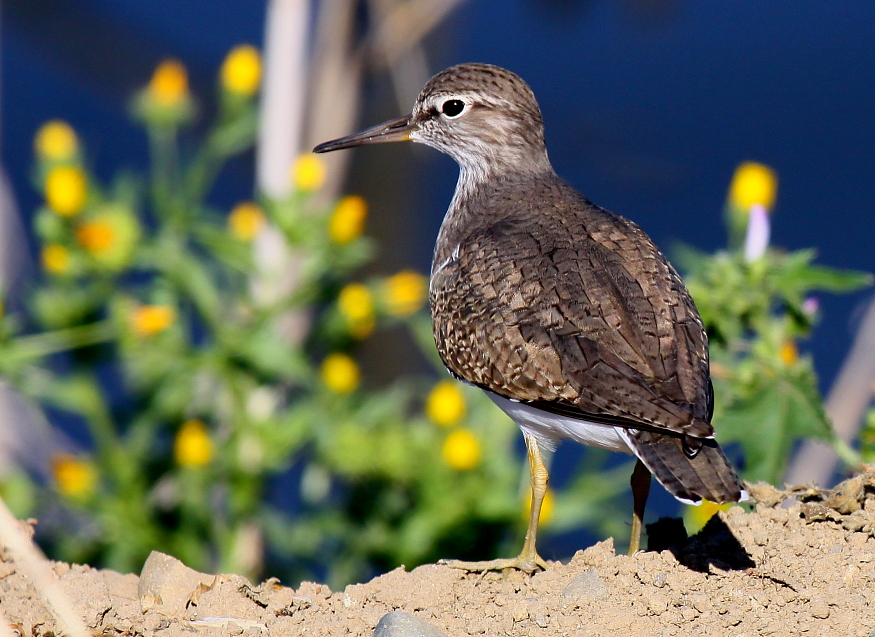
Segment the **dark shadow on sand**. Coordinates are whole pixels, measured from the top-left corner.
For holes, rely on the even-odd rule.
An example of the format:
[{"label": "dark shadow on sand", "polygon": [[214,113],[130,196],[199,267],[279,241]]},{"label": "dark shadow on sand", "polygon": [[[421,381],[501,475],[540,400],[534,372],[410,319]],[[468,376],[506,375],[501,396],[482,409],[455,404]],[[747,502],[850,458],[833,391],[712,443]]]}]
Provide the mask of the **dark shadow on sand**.
[{"label": "dark shadow on sand", "polygon": [[754,561],[719,515],[714,515],[696,535],[688,537],[682,521],[677,518],[660,518],[657,522],[647,525],[648,543],[648,551],[656,551],[669,550],[682,565],[699,572],[709,572],[710,567],[721,570],[744,570],[757,567]]}]

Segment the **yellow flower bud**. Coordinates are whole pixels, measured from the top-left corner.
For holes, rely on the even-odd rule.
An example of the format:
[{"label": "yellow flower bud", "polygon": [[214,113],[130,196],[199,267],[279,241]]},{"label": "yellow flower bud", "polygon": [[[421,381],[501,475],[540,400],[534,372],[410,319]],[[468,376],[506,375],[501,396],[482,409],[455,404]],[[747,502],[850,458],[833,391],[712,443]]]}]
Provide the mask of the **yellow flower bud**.
[{"label": "yellow flower bud", "polygon": [[48,205],[54,212],[61,216],[68,217],[78,214],[84,206],[87,198],[87,179],[83,170],[79,167],[67,166],[58,166],[49,172],[45,181],[45,198]]},{"label": "yellow flower bud", "polygon": [[[539,524],[543,526],[548,526],[553,517],[555,509],[555,493],[552,488],[548,488],[543,498],[539,518]],[[526,499],[527,503],[523,514],[525,519],[528,520],[532,504],[532,492],[528,489]]]},{"label": "yellow flower bud", "polygon": [[457,424],[464,416],[466,408],[465,400],[458,382],[450,380],[442,380],[435,385],[427,398],[425,411],[429,418],[436,424],[447,427]]},{"label": "yellow flower bud", "polygon": [[176,312],[172,307],[161,305],[144,305],[135,309],[131,318],[134,333],[142,337],[148,337],[162,332],[171,326],[176,321]]},{"label": "yellow flower bud", "polygon": [[365,285],[360,283],[352,283],[345,286],[341,291],[338,297],[338,309],[340,313],[346,320],[351,334],[357,338],[364,338],[372,332],[375,324],[374,307],[373,298],[369,288]]},{"label": "yellow flower bud", "polygon": [[49,244],[44,246],[41,252],[41,261],[43,266],[46,271],[52,274],[61,274],[65,273],[69,270],[71,263],[70,253],[65,246],[58,244]]},{"label": "yellow flower bud", "polygon": [[359,383],[360,377],[360,371],[358,366],[354,360],[347,355],[339,353],[333,353],[326,357],[321,366],[321,377],[324,384],[333,391],[340,394],[346,394],[355,390]]},{"label": "yellow flower bud", "polygon": [[95,256],[99,256],[105,253],[112,248],[114,244],[115,234],[113,227],[105,221],[87,221],[80,224],[76,230],[76,238],[79,244],[87,251]]},{"label": "yellow flower bud", "polygon": [[56,161],[66,161],[74,158],[78,151],[78,138],[72,127],[66,122],[62,120],[51,120],[43,125],[38,131],[35,137],[34,144],[35,153],[41,160]]},{"label": "yellow flower bud", "polygon": [[784,342],[780,348],[779,353],[780,358],[785,365],[789,367],[794,365],[798,362],[799,356],[798,348],[796,344],[792,339],[789,339]]},{"label": "yellow flower bud", "polygon": [[221,69],[221,85],[228,92],[242,95],[247,97],[253,95],[258,89],[261,78],[261,61],[259,51],[251,45],[241,45],[232,49],[225,59]]},{"label": "yellow flower bud", "polygon": [[163,107],[172,107],[180,105],[189,98],[188,78],[186,68],[177,60],[169,59],[160,63],[156,69],[150,81],[147,91],[149,98],[156,104]]},{"label": "yellow flower bud", "polygon": [[363,231],[368,209],[366,201],[362,197],[355,195],[350,195],[342,198],[336,206],[329,220],[328,229],[329,236],[334,243],[342,245],[349,243],[360,237]]},{"label": "yellow flower bud", "polygon": [[292,181],[297,189],[306,192],[314,191],[321,187],[325,180],[326,170],[323,162],[315,154],[303,154],[293,163],[291,174]]},{"label": "yellow flower bud", "polygon": [[736,169],[729,189],[729,201],[732,206],[746,212],[754,205],[760,204],[770,211],[773,207],[776,199],[777,187],[777,176],[774,170],[767,166],[756,162],[743,162]]},{"label": "yellow flower bud", "polygon": [[442,456],[447,465],[459,471],[465,471],[473,469],[479,464],[482,454],[481,443],[475,434],[467,428],[458,428],[451,432],[445,440],[442,450]]},{"label": "yellow flower bud", "polygon": [[119,271],[125,268],[131,261],[138,245],[141,234],[139,222],[133,211],[123,205],[110,203],[100,205],[89,210],[87,217],[83,218],[74,231],[76,240],[95,261],[94,265],[107,269]]},{"label": "yellow flower bud", "polygon": [[56,488],[59,493],[69,498],[78,499],[86,497],[94,492],[97,484],[97,474],[93,463],[70,454],[61,453],[54,456],[51,462],[51,469]]},{"label": "yellow flower bud", "polygon": [[423,306],[428,292],[426,278],[417,272],[406,270],[397,273],[386,280],[384,291],[387,311],[396,316],[407,316],[416,312]]},{"label": "yellow flower bud", "polygon": [[231,234],[236,238],[242,241],[249,242],[254,239],[265,224],[265,215],[259,206],[253,202],[241,202],[234,207],[231,212],[228,219],[228,227]]},{"label": "yellow flower bud", "polygon": [[719,511],[726,511],[736,504],[730,503],[720,505],[704,499],[701,504],[687,507],[686,518],[688,532],[692,534],[697,532]]},{"label": "yellow flower bud", "polygon": [[206,466],[212,460],[214,453],[214,445],[205,425],[202,421],[193,419],[185,422],[178,431],[174,441],[174,459],[180,466],[194,468]]}]

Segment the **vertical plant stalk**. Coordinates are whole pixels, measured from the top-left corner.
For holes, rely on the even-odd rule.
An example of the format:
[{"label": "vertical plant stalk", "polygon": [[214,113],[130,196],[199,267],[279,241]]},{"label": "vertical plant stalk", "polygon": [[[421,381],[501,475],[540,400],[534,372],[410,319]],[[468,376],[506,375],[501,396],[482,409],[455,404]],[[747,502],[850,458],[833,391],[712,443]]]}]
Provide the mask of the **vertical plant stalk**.
[{"label": "vertical plant stalk", "polygon": [[26,235],[11,187],[5,170],[0,165],[0,292],[4,301],[8,301],[10,294],[17,290],[14,284],[23,279],[31,272],[33,265],[27,249]]},{"label": "vertical plant stalk", "polygon": [[395,95],[402,113],[407,112],[412,102],[429,76],[426,57],[422,41],[433,30],[464,0],[371,0],[371,5],[380,18],[379,26],[375,33],[376,45],[391,73]]},{"label": "vertical plant stalk", "polygon": [[42,553],[24,533],[21,529],[18,522],[9,510],[4,501],[0,498],[0,543],[8,548],[16,565],[30,581],[56,619],[60,633],[72,637],[91,637],[81,617],[75,612],[71,603],[58,584],[58,580],[52,572],[50,564]]},{"label": "vertical plant stalk", "polygon": [[[260,102],[259,127],[256,150],[256,185],[259,193],[273,199],[285,198],[291,191],[289,171],[301,149],[307,78],[307,28],[310,22],[310,0],[271,0],[268,4],[265,30],[264,53],[264,78]],[[298,286],[299,259],[289,252],[278,229],[267,226],[256,239],[254,256],[260,273],[253,283],[253,294],[262,304],[270,304],[290,293]],[[291,342],[299,342],[307,332],[308,318],[302,314],[290,313],[283,318],[280,328]]]},{"label": "vertical plant stalk", "polygon": [[152,171],[151,178],[151,189],[152,207],[158,217],[163,220],[174,221],[174,227],[179,224],[179,207],[181,202],[175,200],[174,175],[178,173],[178,160],[176,144],[176,130],[152,125],[148,129]]},{"label": "vertical plant stalk", "polygon": [[[875,298],[869,305],[851,348],[829,393],[825,403],[825,410],[834,428],[839,444],[847,448],[856,436],[862,423],[865,412],[871,400],[875,378]],[[785,482],[792,484],[814,483],[823,487],[828,487],[839,458],[834,448],[828,444],[820,441],[805,441],[786,473]]]},{"label": "vertical plant stalk", "polygon": [[268,4],[265,31],[264,54],[264,78],[260,106],[260,125],[256,155],[256,178],[259,191],[270,198],[282,198],[290,193],[289,169],[301,147],[301,123],[304,115],[307,60],[307,29],[310,19],[309,0],[271,0]]},{"label": "vertical plant stalk", "polygon": [[[356,125],[363,72],[364,55],[361,50],[354,48],[355,4],[346,0],[324,0],[320,5],[314,40],[314,51],[311,67],[304,145],[308,149],[325,140],[346,134]],[[335,198],[342,187],[351,153],[334,153],[319,157],[327,166],[326,182],[321,190],[320,196],[327,200]]]}]

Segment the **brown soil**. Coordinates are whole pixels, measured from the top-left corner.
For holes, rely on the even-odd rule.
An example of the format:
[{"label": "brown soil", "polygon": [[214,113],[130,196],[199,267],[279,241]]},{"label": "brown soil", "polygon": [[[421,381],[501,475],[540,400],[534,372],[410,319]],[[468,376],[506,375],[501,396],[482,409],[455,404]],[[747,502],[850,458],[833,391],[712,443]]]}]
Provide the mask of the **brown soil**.
[{"label": "brown soil", "polygon": [[[451,636],[478,635],[540,636],[668,635],[751,636],[756,635],[875,636],[875,473],[864,473],[828,492],[802,488],[781,492],[762,484],[750,489],[758,503],[753,513],[736,507],[713,518],[702,532],[690,539],[671,535],[676,526],[667,523],[651,530],[651,541],[669,546],[666,550],[644,552],[632,557],[615,554],[611,539],[577,553],[567,565],[558,563],[531,577],[516,572],[471,574],[436,565],[423,566],[406,573],[402,567],[369,582],[333,592],[323,585],[305,582],[296,591],[269,581],[255,586],[237,575],[200,575],[168,556],[153,554],[139,577],[63,564],[54,565],[62,587],[95,634],[178,636],[183,635],[312,636],[371,635],[384,614],[398,610],[414,615]],[[31,586],[8,560],[0,562],[0,607],[21,634],[36,637],[57,635],[55,621]]]}]

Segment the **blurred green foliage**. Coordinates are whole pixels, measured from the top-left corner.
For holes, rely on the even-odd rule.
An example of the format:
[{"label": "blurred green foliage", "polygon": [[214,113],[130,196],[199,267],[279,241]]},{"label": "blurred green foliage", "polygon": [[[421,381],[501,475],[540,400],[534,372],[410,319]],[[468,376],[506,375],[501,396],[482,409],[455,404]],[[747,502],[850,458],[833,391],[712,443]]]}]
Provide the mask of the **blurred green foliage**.
[{"label": "blurred green foliage", "polygon": [[[169,552],[198,570],[280,575],[290,582],[314,576],[335,587],[402,564],[410,566],[444,557],[484,559],[514,552],[525,525],[526,484],[516,427],[478,390],[452,382],[404,377],[384,387],[369,386],[353,357],[358,342],[383,327],[406,328],[441,377],[446,378],[432,342],[424,277],[410,271],[352,282],[375,248],[363,232],[367,204],[355,195],[324,203],[318,193],[325,169],[315,156],[303,156],[291,170],[293,193],[281,201],[244,202],[225,212],[206,203],[215,179],[226,160],[251,148],[256,130],[257,53],[245,46],[230,53],[221,74],[219,112],[199,141],[186,132],[198,111],[181,64],[165,61],[132,105],[150,140],[151,162],[147,176],[120,173],[106,186],[89,174],[75,132],[63,122],[50,122],[37,134],[35,182],[47,201],[34,217],[44,275],[34,286],[23,312],[6,312],[0,321],[0,374],[52,416],[63,414],[88,428],[89,448],[55,453],[49,484],[16,470],[0,478],[0,492],[19,514],[41,516],[39,538],[55,558],[135,572],[152,549]],[[784,253],[773,248],[752,262],[736,247],[710,256],[684,250],[689,285],[711,336],[720,439],[742,444],[746,478],[778,480],[793,442],[804,435],[830,439],[809,357],[796,354],[796,340],[809,334],[817,318],[808,298],[811,290],[848,291],[868,282],[867,276],[812,266],[812,252]],[[626,537],[628,463],[608,465],[607,454],[588,449],[565,486],[548,494],[541,520],[547,534],[587,527],[597,535]],[[265,233],[274,236],[295,265],[294,278],[284,289],[261,261]],[[270,497],[281,478],[287,498]]]},{"label": "blurred green foliage", "polygon": [[804,437],[816,438],[835,443],[833,432],[824,412],[811,356],[799,354],[797,342],[809,336],[817,318],[816,301],[808,295],[815,291],[843,292],[866,286],[872,277],[861,273],[841,271],[812,264],[813,250],[789,252],[769,248],[760,258],[748,262],[738,250],[705,255],[686,249],[680,259],[687,272],[686,281],[708,330],[715,398],[715,421],[721,442],[738,442],[744,452],[744,479],[780,483],[795,442]]}]

